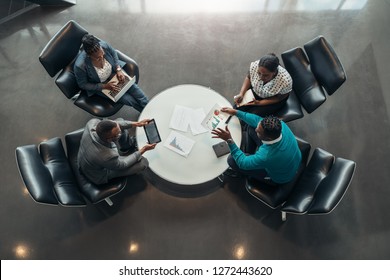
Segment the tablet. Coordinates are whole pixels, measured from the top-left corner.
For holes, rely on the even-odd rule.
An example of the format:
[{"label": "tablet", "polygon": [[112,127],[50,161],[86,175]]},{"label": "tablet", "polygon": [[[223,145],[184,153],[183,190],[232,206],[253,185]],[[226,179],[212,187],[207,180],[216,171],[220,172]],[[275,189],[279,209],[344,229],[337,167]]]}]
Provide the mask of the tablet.
[{"label": "tablet", "polygon": [[216,155],[218,158],[231,152],[230,151],[228,144],[224,141],[222,141],[212,146]]},{"label": "tablet", "polygon": [[149,144],[157,143],[161,142],[161,139],[157,128],[156,123],[154,119],[152,119],[148,124],[144,126],[145,133]]}]

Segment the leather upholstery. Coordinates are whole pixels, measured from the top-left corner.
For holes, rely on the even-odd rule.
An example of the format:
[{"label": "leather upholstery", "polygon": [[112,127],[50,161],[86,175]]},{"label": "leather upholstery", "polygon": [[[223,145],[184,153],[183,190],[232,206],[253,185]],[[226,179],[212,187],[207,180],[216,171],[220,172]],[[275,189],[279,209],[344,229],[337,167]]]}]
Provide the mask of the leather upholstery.
[{"label": "leather upholstery", "polygon": [[43,163],[38,151],[37,147],[34,145],[27,145],[25,146],[17,147],[16,152],[16,159],[19,171],[22,179],[29,193],[35,202],[46,204],[57,205],[58,201],[56,197],[54,192],[52,179],[49,171]]},{"label": "leather upholstery", "polygon": [[297,214],[328,214],[336,207],[343,197],[349,186],[353,176],[356,165],[353,161],[335,157],[329,153],[317,147],[314,152],[307,167],[295,187],[291,195],[281,209],[282,212]]},{"label": "leather upholstery", "polygon": [[78,188],[68,162],[66,158],[60,138],[56,138],[40,143],[39,152],[35,145],[29,145],[16,148],[16,158],[19,170],[26,187],[33,199],[39,203],[56,205],[60,204],[66,206],[82,206],[86,205],[85,201],[78,190]]},{"label": "leather upholstery", "polygon": [[[60,73],[55,80],[56,84],[63,93],[69,99],[73,99],[75,105],[93,115],[99,117],[108,117],[113,115],[119,111],[124,105],[115,103],[108,99],[100,96],[95,95],[88,97],[85,91],[79,89],[73,71],[73,67],[76,57],[80,50],[82,37],[88,32],[75,21],[71,20],[60,29],[47,44],[41,53],[39,59],[42,64],[51,77],[54,77],[59,71]],[[139,68],[136,62],[132,59],[118,50],[116,50],[120,60],[127,62],[123,69],[131,76],[136,75],[136,84],[139,80]]]},{"label": "leather upholstery", "polygon": [[108,184],[98,186],[90,182],[79,172],[77,162],[77,156],[83,129],[65,135],[68,158],[66,155],[60,138],[53,138],[39,144],[39,150],[36,145],[27,145],[16,148],[16,159],[21,177],[27,189],[34,201],[45,204],[69,206],[85,206],[86,202],[84,196],[93,203],[98,203],[121,191],[126,186],[127,178],[125,177],[112,180]]},{"label": "leather upholstery", "polygon": [[81,194],[79,190],[74,176],[71,169],[62,144],[60,138],[54,138],[43,142],[39,145],[39,149],[42,160],[45,165],[50,172],[53,184],[55,194],[60,204],[69,206],[72,205],[85,205],[85,201]]},{"label": "leather upholstery", "polygon": [[299,181],[297,183],[292,193],[283,208],[289,212],[301,213],[305,213],[309,207],[313,199],[315,193],[322,180],[326,177],[329,171],[333,164],[335,157],[329,153],[321,149],[316,148],[313,154]]},{"label": "leather upholstery", "polygon": [[330,96],[346,81],[346,74],[342,65],[332,46],[328,42],[323,36],[318,36],[318,37],[305,44],[304,48],[309,59],[310,63],[311,70],[319,82],[325,89]]},{"label": "leather upholstery", "polygon": [[311,113],[327,100],[324,92],[321,86],[317,81],[314,75],[310,70],[310,64],[302,48],[295,48],[284,52],[281,55],[285,67],[291,76],[293,81],[293,89],[302,105],[307,112]]},{"label": "leather upholstery", "polygon": [[293,189],[295,184],[299,177],[302,173],[307,163],[311,147],[309,143],[301,139],[297,138],[297,141],[302,154],[302,159],[301,164],[295,177],[292,181],[279,187],[267,185],[266,183],[257,180],[252,178],[248,178],[246,184],[246,188],[249,193],[267,205],[272,208],[276,208],[283,204],[287,199]]},{"label": "leather upholstery", "polygon": [[80,144],[80,142],[84,129],[79,129],[79,130],[69,133],[65,137],[68,157],[69,161],[81,191],[85,197],[93,203],[97,203],[123,190],[126,185],[127,181],[126,177],[114,179],[108,183],[103,185],[98,186],[88,181],[86,177],[80,173],[77,163],[77,156]]},{"label": "leather upholstery", "polygon": [[285,105],[278,111],[273,115],[277,116],[277,117],[285,122],[287,122],[298,119],[303,117],[304,115],[302,111],[301,105],[294,91],[291,91]]},{"label": "leather upholstery", "polygon": [[64,25],[50,40],[44,48],[40,54],[39,59],[42,64],[51,77],[53,77],[62,69],[69,65],[79,52],[82,37],[88,33],[86,30],[77,23],[75,21],[71,20]]}]

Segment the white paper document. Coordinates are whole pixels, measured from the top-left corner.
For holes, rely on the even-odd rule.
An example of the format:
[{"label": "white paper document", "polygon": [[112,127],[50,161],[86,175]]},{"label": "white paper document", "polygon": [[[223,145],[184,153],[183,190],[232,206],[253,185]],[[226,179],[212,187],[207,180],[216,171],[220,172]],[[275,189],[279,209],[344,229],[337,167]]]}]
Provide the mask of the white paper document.
[{"label": "white paper document", "polygon": [[222,128],[224,129],[226,125],[226,122],[230,116],[230,115],[226,113],[221,111],[222,107],[221,105],[215,104],[211,109],[202,122],[202,125],[210,130],[213,130],[217,128]]},{"label": "white paper document", "polygon": [[188,132],[188,127],[190,127],[192,134],[195,135],[207,132],[208,131],[201,124],[205,116],[205,114],[202,108],[194,109],[180,105],[176,105],[173,113],[171,118],[169,127],[176,130],[184,132]]},{"label": "white paper document", "polygon": [[191,151],[195,143],[195,141],[175,131],[171,131],[164,144],[164,146],[173,151],[185,157],[187,157]]},{"label": "white paper document", "polygon": [[191,130],[193,135],[196,135],[207,132],[209,131],[203,126],[202,127],[202,122],[206,115],[204,112],[203,108],[199,108],[197,109],[192,109],[191,113],[190,122],[189,122]]},{"label": "white paper document", "polygon": [[172,115],[169,127],[173,129],[185,132],[187,132],[190,120],[190,112],[191,108],[185,107],[180,105],[176,105],[174,109],[174,111]]}]

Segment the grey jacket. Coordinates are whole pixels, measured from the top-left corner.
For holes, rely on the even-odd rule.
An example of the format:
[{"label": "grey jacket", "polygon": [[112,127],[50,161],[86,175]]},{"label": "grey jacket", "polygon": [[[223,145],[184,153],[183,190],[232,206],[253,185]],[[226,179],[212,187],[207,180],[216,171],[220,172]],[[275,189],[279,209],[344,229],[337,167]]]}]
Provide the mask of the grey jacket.
[{"label": "grey jacket", "polygon": [[[96,132],[96,127],[100,120],[98,119],[91,119],[86,125],[82,137],[78,154],[78,164],[81,171],[89,180],[96,184],[103,184],[108,182],[108,172],[111,170],[120,170],[128,168],[138,162],[142,158],[141,153],[137,151],[128,156],[120,156],[117,148],[114,143],[106,143],[99,138]],[[116,120],[116,122],[120,125],[121,129],[132,128],[132,122],[121,119]]]}]

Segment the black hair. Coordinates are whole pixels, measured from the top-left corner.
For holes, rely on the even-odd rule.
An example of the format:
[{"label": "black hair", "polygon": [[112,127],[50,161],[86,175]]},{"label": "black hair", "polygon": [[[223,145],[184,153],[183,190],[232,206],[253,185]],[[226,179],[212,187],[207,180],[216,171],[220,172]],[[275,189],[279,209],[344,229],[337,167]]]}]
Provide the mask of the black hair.
[{"label": "black hair", "polygon": [[100,40],[98,39],[94,36],[90,34],[87,34],[83,36],[82,41],[81,40],[84,49],[87,54],[90,55],[95,52],[99,50],[100,46]]},{"label": "black hair", "polygon": [[111,134],[110,134],[113,128],[117,127],[117,123],[111,120],[103,120],[99,122],[96,127],[96,132],[100,139],[104,140],[108,138]]},{"label": "black hair", "polygon": [[281,122],[278,117],[272,116],[267,116],[262,119],[261,124],[264,131],[264,136],[273,140],[279,137],[281,133],[282,127]]},{"label": "black hair", "polygon": [[277,56],[273,53],[270,53],[260,58],[259,63],[259,68],[260,66],[264,67],[271,72],[276,72],[279,65],[279,60]]}]

